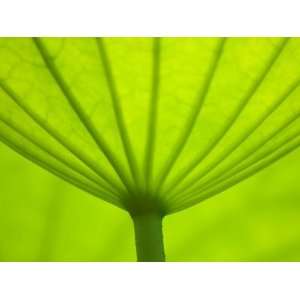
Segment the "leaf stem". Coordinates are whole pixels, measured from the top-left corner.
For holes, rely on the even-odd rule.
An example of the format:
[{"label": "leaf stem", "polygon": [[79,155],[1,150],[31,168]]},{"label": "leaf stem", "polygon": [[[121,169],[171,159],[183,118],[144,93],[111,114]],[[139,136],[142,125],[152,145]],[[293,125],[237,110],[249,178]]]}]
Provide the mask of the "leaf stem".
[{"label": "leaf stem", "polygon": [[163,243],[162,222],[162,215],[152,212],[148,214],[138,215],[131,215],[134,224],[135,236],[137,259],[140,262],[161,262],[165,261],[164,247]]}]

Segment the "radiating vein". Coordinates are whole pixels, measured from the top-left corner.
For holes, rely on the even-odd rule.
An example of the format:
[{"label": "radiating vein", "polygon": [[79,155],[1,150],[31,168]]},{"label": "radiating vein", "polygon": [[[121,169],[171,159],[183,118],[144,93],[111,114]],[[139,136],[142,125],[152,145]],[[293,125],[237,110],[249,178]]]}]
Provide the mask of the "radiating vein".
[{"label": "radiating vein", "polygon": [[[194,189],[183,194],[177,195],[172,199],[176,198],[181,200],[199,194],[201,194],[207,190],[212,188],[229,179],[241,173],[250,168],[274,153],[280,148],[281,148],[288,144],[296,138],[300,136],[300,131],[295,133],[290,136],[285,137],[285,139],[278,144],[280,145],[276,145],[270,149],[267,149],[258,155],[254,156],[250,155],[248,162],[246,158],[246,160],[235,168],[233,168],[233,172],[229,172],[220,177],[215,181],[209,182],[205,185],[199,187],[195,187]],[[289,122],[290,124],[298,120],[299,116]]]},{"label": "radiating vein", "polygon": [[180,190],[176,191],[178,195],[184,193],[193,188],[193,186],[197,184],[201,186],[202,184],[200,180],[215,169],[227,158],[237,149],[262,125],[289,97],[295,90],[299,85],[299,80],[292,84],[282,96],[276,101],[274,103],[256,122],[236,143],[233,143],[231,147],[226,151],[215,161],[210,164],[209,163],[199,177],[197,177],[198,181],[190,182],[185,184]]},{"label": "radiating vein", "polygon": [[216,188],[205,192],[204,194],[195,196],[195,199],[189,199],[183,203],[181,200],[177,203],[180,205],[174,205],[170,210],[171,213],[174,213],[183,209],[185,209],[211,197],[224,191],[242,181],[248,178],[272,164],[298,148],[300,145],[299,135],[298,135],[296,139],[291,142],[288,147],[284,147],[280,148],[268,158],[254,165],[249,168],[239,177],[232,178],[232,179],[225,182]]},{"label": "radiating vein", "polygon": [[97,45],[99,53],[103,66],[112,101],[112,104],[115,115],[118,128],[123,146],[132,176],[137,184],[140,182],[140,176],[135,157],[133,151],[131,143],[127,130],[121,105],[121,101],[117,89],[115,81],[111,67],[111,65],[104,42],[101,38],[96,38]]},{"label": "radiating vein", "polygon": [[0,116],[0,121],[2,121],[6,126],[10,128],[25,139],[26,140],[27,140],[41,150],[49,155],[53,158],[72,170],[76,172],[80,175],[91,181],[96,184],[97,184],[99,190],[108,194],[114,195],[114,197],[118,197],[119,196],[113,189],[112,191],[105,189],[101,187],[102,183],[96,176],[96,178],[75,164],[72,164],[70,161],[59,155],[59,153],[45,147],[42,143],[37,140],[33,139],[28,133],[28,132],[21,127],[14,124],[8,120],[3,118],[4,117]]},{"label": "radiating vein", "polygon": [[121,203],[119,202],[117,198],[114,198],[110,195],[105,195],[107,194],[101,192],[96,188],[93,187],[88,184],[83,184],[75,178],[71,176],[67,176],[62,172],[58,170],[53,168],[49,165],[35,156],[33,156],[28,152],[22,148],[14,144],[3,136],[2,134],[0,137],[0,141],[1,141],[9,147],[11,148],[18,153],[34,163],[45,169],[49,172],[57,176],[79,188],[97,197],[99,197],[100,196],[103,200],[107,202],[115,205],[121,208],[123,208]]},{"label": "radiating vein", "polygon": [[[277,145],[273,148],[263,152],[258,155],[253,155],[258,152],[256,151],[252,154],[249,156],[239,164],[228,170],[224,173],[224,175],[214,178],[214,180],[208,182],[204,185],[200,187],[199,191],[194,191],[193,194],[200,192],[202,193],[203,191],[213,187],[224,181],[225,181],[238,174],[250,167],[271,154],[278,149],[276,147],[280,147],[288,143],[292,140],[300,135],[300,132],[294,133],[291,137],[289,136],[282,141],[279,146]],[[296,116],[298,117],[292,118],[294,119],[288,122],[288,126],[299,119],[300,115]],[[271,141],[269,140],[269,138],[267,142]]]},{"label": "radiating vein", "polygon": [[107,159],[127,189],[130,189],[130,185],[128,181],[124,171],[121,165],[113,154],[108,147],[106,143],[97,130],[89,117],[82,107],[70,88],[64,79],[61,73],[52,60],[50,55],[47,49],[40,38],[33,38],[34,43],[44,62],[50,73],[73,110],[99,148],[101,152]]},{"label": "radiating vein", "polygon": [[[287,37],[277,48],[271,56],[267,63],[265,68],[261,74],[254,83],[240,103],[235,113],[229,120],[229,121],[224,127],[204,153],[201,154],[188,164],[175,179],[171,182],[167,192],[175,189],[182,180],[198,166],[217,146],[223,139],[227,133],[234,125],[236,121],[241,114],[244,110],[249,102],[253,97],[259,88],[277,60],[285,48],[287,44],[289,39]],[[208,172],[204,171],[190,180],[186,185],[182,186],[180,190],[184,190],[188,186],[190,187],[197,183]],[[215,162],[213,167],[218,165],[227,155],[223,155],[222,157]],[[236,144],[239,144],[246,139],[247,135],[246,135]],[[235,145],[233,144],[232,149]]]},{"label": "radiating vein", "polygon": [[51,136],[69,151],[78,158],[97,174],[102,181],[103,179],[102,186],[112,191],[117,188],[121,193],[124,189],[115,183],[108,177],[103,172],[101,168],[97,165],[87,156],[81,150],[69,143],[67,139],[58,131],[54,129],[45,122],[37,113],[24,103],[24,102],[4,81],[0,79],[0,86],[2,89],[11,100],[18,105],[18,107],[32,119],[36,124],[47,132]]},{"label": "radiating vein", "polygon": [[[241,164],[246,160],[248,159],[264,147],[267,143],[271,141],[278,136],[293,123],[297,121],[300,117],[300,113],[295,114],[297,115],[293,115],[286,120],[284,124],[277,128],[276,129],[273,133],[268,136],[252,149],[251,148],[251,152],[247,152],[243,155],[237,160],[233,160],[230,164],[226,166],[226,168],[218,171],[214,176],[203,182],[193,189],[194,190],[200,190],[204,188],[208,185],[210,186],[210,185],[214,184],[216,180],[218,181],[227,176],[227,174],[233,171],[237,168],[239,164]],[[299,87],[298,83],[297,86],[292,90],[294,91]]]},{"label": "radiating vein", "polygon": [[149,111],[148,123],[146,144],[145,148],[144,171],[146,190],[150,189],[149,188],[150,182],[152,174],[154,155],[155,143],[156,139],[157,121],[157,114],[159,94],[160,77],[159,74],[160,70],[161,44],[160,38],[154,38],[153,42],[152,53],[153,58],[152,61],[152,83],[150,104]]},{"label": "radiating vein", "polygon": [[178,158],[182,152],[192,132],[203,106],[205,100],[212,82],[220,61],[221,56],[222,56],[225,43],[225,38],[221,38],[216,48],[214,57],[207,74],[203,87],[200,91],[198,95],[194,106],[184,128],[184,129],[171,153],[158,178],[157,185],[158,192],[169,174]]}]

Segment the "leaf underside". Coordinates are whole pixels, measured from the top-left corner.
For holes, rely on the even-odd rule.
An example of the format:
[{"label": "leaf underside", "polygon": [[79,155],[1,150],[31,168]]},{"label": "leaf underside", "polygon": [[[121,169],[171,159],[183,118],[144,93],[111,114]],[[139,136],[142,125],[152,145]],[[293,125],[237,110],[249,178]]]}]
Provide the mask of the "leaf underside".
[{"label": "leaf underside", "polygon": [[261,170],[298,147],[300,143],[300,40],[296,38],[33,38],[0,38],[0,140],[22,155],[58,176],[84,190],[110,203],[134,213],[158,208],[165,214],[182,210],[225,190]]}]

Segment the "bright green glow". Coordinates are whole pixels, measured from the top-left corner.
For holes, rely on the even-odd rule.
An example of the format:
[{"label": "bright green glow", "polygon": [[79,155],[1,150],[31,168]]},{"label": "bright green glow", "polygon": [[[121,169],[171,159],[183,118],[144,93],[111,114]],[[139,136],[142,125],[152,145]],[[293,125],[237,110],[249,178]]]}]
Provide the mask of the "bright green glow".
[{"label": "bright green glow", "polygon": [[88,192],[116,206],[130,210],[137,214],[160,209],[166,214],[182,210],[223,191],[257,172],[298,147],[300,128],[299,113],[300,39],[264,38],[235,38],[229,39],[207,38],[175,38],[151,39],[147,38],[63,39],[11,39],[1,38],[0,43],[0,137],[3,142],[43,167]]}]

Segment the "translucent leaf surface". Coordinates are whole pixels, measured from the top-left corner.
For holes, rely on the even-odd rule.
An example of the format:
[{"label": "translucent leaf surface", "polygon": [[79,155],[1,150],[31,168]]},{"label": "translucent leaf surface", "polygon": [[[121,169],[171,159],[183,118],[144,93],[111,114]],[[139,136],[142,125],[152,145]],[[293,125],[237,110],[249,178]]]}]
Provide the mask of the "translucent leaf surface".
[{"label": "translucent leaf surface", "polygon": [[106,201],[131,212],[146,210],[161,210],[165,215],[182,210],[221,192],[259,171],[298,147],[300,128],[299,118],[300,110],[300,40],[295,38],[62,38],[0,38],[0,139],[9,146],[29,159],[78,187]]}]

